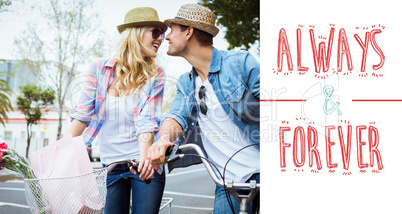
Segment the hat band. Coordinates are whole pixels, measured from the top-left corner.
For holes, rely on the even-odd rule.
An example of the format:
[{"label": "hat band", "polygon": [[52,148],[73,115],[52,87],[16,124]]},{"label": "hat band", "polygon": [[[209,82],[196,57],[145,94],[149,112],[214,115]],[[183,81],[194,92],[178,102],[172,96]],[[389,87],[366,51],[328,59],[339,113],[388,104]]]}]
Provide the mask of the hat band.
[{"label": "hat band", "polygon": [[206,23],[201,21],[189,19],[180,17],[176,17],[173,19],[185,20],[193,22],[196,22],[209,25],[213,25],[214,24],[208,23]]}]

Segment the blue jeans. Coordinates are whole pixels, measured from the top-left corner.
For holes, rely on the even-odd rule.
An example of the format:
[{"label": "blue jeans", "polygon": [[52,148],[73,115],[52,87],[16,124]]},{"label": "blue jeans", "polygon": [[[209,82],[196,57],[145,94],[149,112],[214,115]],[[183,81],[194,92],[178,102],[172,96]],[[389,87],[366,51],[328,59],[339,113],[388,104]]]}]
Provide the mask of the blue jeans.
[{"label": "blue jeans", "polygon": [[[226,197],[224,188],[217,186],[216,187],[215,193],[214,210],[213,214],[231,214],[232,212],[230,206]],[[259,211],[260,203],[260,192],[258,189],[258,191],[254,198],[251,202],[248,209],[248,213],[253,214]],[[235,214],[239,213],[240,211],[240,205],[233,196],[229,194],[232,202],[234,206]],[[249,184],[250,180],[256,180],[257,183],[260,183],[260,175],[261,174],[257,173],[251,176],[251,177],[245,182]],[[240,193],[244,195],[248,195],[250,191],[244,190],[235,190]]]},{"label": "blue jeans", "polygon": [[129,214],[130,198],[130,190],[132,195],[132,214],[143,213],[158,213],[165,185],[165,175],[164,171],[161,175],[155,171],[151,184],[147,184],[139,178],[139,174],[135,175],[130,172],[127,164],[122,164],[115,167],[107,176],[107,191],[106,202],[104,210],[105,214]]}]

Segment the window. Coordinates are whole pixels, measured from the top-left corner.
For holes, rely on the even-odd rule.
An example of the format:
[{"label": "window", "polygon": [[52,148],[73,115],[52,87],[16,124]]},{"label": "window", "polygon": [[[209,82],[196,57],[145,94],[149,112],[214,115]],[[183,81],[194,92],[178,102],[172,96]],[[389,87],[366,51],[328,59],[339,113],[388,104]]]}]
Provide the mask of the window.
[{"label": "window", "polygon": [[21,139],[26,139],[26,132],[25,131],[21,131]]},{"label": "window", "polygon": [[45,139],[46,133],[45,132],[41,132],[41,137],[40,138],[41,140]]},{"label": "window", "polygon": [[11,141],[12,139],[12,131],[5,131],[4,133],[4,137],[5,139],[3,140],[7,141]]}]

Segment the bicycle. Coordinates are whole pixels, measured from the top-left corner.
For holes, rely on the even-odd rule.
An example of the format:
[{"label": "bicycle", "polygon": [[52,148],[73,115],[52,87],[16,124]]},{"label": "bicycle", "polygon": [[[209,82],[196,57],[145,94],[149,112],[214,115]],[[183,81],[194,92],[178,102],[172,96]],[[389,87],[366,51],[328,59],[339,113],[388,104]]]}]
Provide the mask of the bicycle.
[{"label": "bicycle", "polygon": [[[183,151],[194,149],[201,160],[204,166],[214,182],[217,185],[228,190],[229,192],[236,200],[240,205],[240,210],[239,214],[248,214],[248,207],[250,203],[254,198],[256,196],[257,192],[260,188],[260,184],[257,184],[255,180],[253,180],[249,183],[234,183],[234,181],[229,180],[219,179],[213,170],[209,161],[206,157],[204,153],[198,145],[194,144],[185,144],[180,146],[177,144],[168,148],[165,154],[165,162],[167,163],[172,162],[184,157],[189,154],[182,154]],[[238,193],[235,189],[243,189],[250,190],[250,193],[247,195],[242,195]]]},{"label": "bicycle", "polygon": [[[138,167],[138,162],[134,160],[122,160],[111,163],[106,167],[86,174],[75,176],[59,178],[37,179],[24,179],[25,193],[26,197],[31,213],[72,213],[89,214],[102,213],[106,200],[106,191],[107,193],[106,180],[107,174],[113,170],[118,164],[127,164],[132,167],[137,171]],[[68,197],[68,204],[83,203],[82,200],[86,200],[84,207],[77,211],[72,212],[70,206],[66,206],[60,205],[55,207],[49,202],[51,200],[48,195],[44,194],[44,187],[52,189],[56,192],[62,185],[68,183],[69,193],[72,197]],[[88,194],[88,192],[92,194],[93,193],[99,194],[99,200],[92,200],[84,199],[80,196],[84,193]],[[159,210],[161,210],[168,206],[170,210],[173,199],[169,198],[164,198]],[[150,183],[152,180],[146,180],[145,183]],[[66,196],[59,196],[62,197]]]}]

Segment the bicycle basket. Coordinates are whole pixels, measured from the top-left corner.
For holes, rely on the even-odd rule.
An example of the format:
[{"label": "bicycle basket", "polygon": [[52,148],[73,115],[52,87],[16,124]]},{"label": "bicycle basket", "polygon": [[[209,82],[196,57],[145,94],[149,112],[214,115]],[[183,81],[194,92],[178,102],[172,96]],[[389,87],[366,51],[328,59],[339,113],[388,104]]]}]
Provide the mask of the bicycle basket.
[{"label": "bicycle basket", "polygon": [[89,214],[96,213],[102,210],[105,204],[106,198],[106,185],[107,167],[93,172],[77,176],[59,178],[39,179],[25,179],[24,181],[26,198],[31,211],[31,213],[50,213],[54,214],[69,213],[78,213]]}]

